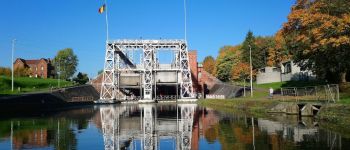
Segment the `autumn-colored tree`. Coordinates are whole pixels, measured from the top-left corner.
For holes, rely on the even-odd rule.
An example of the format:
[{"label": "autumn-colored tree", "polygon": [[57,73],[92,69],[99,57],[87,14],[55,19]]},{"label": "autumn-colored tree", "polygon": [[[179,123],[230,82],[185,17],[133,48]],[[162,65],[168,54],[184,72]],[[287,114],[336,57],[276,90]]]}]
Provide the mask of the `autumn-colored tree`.
[{"label": "autumn-colored tree", "polygon": [[215,74],[217,78],[223,81],[229,81],[231,76],[231,72],[232,66],[240,61],[240,46],[225,46],[221,48],[218,56],[216,60],[216,65]]},{"label": "autumn-colored tree", "polygon": [[295,62],[304,69],[309,69],[315,72],[321,77],[325,77],[328,72],[333,73],[338,73],[339,75],[340,82],[346,82],[346,74],[350,67],[350,14],[350,0],[297,0],[295,5],[292,8],[292,10],[288,17],[288,22],[286,22],[281,30],[283,36],[287,47],[292,53]]},{"label": "autumn-colored tree", "polygon": [[214,75],[215,65],[215,60],[212,56],[208,56],[204,58],[203,65],[204,70],[213,75]]},{"label": "autumn-colored tree", "polygon": [[27,68],[16,68],[14,71],[14,76],[19,77],[25,77],[30,75],[30,70]]},{"label": "autumn-colored tree", "polygon": [[[261,61],[260,59],[261,66],[258,68],[264,67],[268,65],[269,55],[269,51],[275,47],[275,40],[273,36],[267,36],[265,37],[259,36],[255,38],[255,44],[257,49],[256,53],[261,56],[256,57],[262,59]],[[256,61],[255,59],[254,61]]]},{"label": "autumn-colored tree", "polygon": [[291,57],[291,55],[286,46],[285,40],[283,36],[281,31],[278,31],[275,35],[273,41],[274,39],[274,46],[268,48],[268,55],[267,62],[267,66],[279,66],[280,63],[284,61],[289,60]]},{"label": "autumn-colored tree", "polygon": [[0,67],[0,76],[10,76],[11,74],[11,69],[9,68]]},{"label": "autumn-colored tree", "polygon": [[250,74],[250,65],[246,63],[241,62],[234,65],[233,66],[231,72],[231,79],[234,80],[245,80],[249,78]]}]

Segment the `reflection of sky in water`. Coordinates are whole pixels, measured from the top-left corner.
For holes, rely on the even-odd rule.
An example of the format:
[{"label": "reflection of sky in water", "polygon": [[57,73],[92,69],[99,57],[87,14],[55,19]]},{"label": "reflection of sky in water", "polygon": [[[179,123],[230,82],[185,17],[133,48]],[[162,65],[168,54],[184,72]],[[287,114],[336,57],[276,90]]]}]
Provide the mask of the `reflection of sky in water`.
[{"label": "reflection of sky in water", "polygon": [[98,128],[96,128],[95,124],[91,122],[89,122],[89,125],[87,129],[83,129],[82,132],[77,134],[78,143],[77,144],[77,149],[83,149],[81,150],[90,149],[100,149],[104,147],[103,140],[103,138]]},{"label": "reflection of sky in water", "polygon": [[[185,139],[190,141],[190,148],[195,149],[211,150],[220,149],[255,149],[277,149],[347,149],[350,145],[350,140],[337,133],[319,128],[317,123],[311,118],[299,118],[296,116],[288,116],[276,115],[269,119],[254,118],[242,115],[238,116],[209,109],[205,109],[192,105],[170,105],[160,104],[156,105],[131,105],[100,107],[89,107],[78,109],[66,110],[61,112],[53,113],[48,116],[34,118],[30,117],[20,119],[0,120],[0,149],[11,149],[10,131],[11,120],[13,120],[13,149],[20,148],[51,149],[104,149],[106,145],[104,138],[108,137],[106,128],[108,124],[102,122],[104,118],[119,125],[120,129],[114,133],[114,138],[120,138],[119,140],[115,139],[113,144],[119,144],[121,148],[141,150],[144,145],[147,133],[145,132],[154,133],[148,138],[152,138],[153,144],[150,148],[165,149],[176,149],[180,144],[184,144],[181,139]],[[113,112],[108,114],[102,111]],[[190,138],[182,138],[186,135]],[[147,121],[150,126],[145,125]],[[146,132],[146,128],[151,130]]]},{"label": "reflection of sky in water", "polygon": [[2,138],[0,140],[0,148],[5,150],[6,149],[11,149],[11,147],[9,143],[10,143],[10,139],[6,139]]}]

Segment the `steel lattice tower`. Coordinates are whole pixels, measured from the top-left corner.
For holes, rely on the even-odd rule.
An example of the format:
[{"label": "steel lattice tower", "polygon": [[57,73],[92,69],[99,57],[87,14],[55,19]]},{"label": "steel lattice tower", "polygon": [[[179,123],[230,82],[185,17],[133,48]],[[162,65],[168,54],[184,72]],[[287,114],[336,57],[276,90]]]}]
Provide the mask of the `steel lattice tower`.
[{"label": "steel lattice tower", "polygon": [[[191,72],[189,64],[188,50],[186,42],[183,40],[117,40],[113,41],[108,41],[106,44],[105,62],[102,83],[101,87],[100,102],[113,102],[116,100],[123,100],[134,99],[132,92],[126,88],[122,88],[122,86],[126,87],[125,82],[129,81],[136,82],[136,78],[130,79],[135,76],[139,77],[139,82],[137,82],[139,86],[140,94],[137,99],[141,102],[153,102],[157,97],[157,83],[161,80],[158,78],[165,78],[166,71],[174,74],[168,78],[174,78],[173,82],[179,89],[179,95],[176,93],[176,99],[194,99]],[[174,55],[172,63],[168,65],[160,64],[157,53],[163,51],[171,51]],[[137,64],[137,55],[133,54],[139,52],[139,61]]]}]

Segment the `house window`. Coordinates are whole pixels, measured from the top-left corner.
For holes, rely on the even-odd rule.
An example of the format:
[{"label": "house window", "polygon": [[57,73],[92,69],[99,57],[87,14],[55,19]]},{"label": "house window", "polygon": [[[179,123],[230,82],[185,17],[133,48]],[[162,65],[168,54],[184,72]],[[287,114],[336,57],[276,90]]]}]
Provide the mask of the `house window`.
[{"label": "house window", "polygon": [[35,71],[37,71],[37,67],[35,67]]},{"label": "house window", "polygon": [[261,73],[265,73],[265,68],[261,69],[260,70]]},{"label": "house window", "polygon": [[292,63],[288,62],[284,64],[284,73],[291,73],[291,64]]},{"label": "house window", "polygon": [[202,75],[202,73],[200,71],[198,74],[198,78],[201,79]]},{"label": "house window", "polygon": [[273,72],[279,72],[279,68],[273,68]]},{"label": "house window", "polygon": [[42,67],[41,65],[41,71],[45,70],[44,69],[43,65]]}]

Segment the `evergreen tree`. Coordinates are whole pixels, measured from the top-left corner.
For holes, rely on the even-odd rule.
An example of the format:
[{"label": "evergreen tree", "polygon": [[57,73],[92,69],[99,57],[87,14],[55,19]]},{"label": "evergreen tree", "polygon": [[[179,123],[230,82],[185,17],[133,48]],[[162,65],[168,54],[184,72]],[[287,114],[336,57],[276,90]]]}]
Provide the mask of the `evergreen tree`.
[{"label": "evergreen tree", "polygon": [[88,82],[89,80],[88,76],[87,75],[87,74],[79,72],[77,75],[77,77],[76,77],[72,80],[79,84],[84,84]]},{"label": "evergreen tree", "polygon": [[255,38],[253,34],[253,32],[249,31],[248,32],[244,41],[241,48],[242,54],[242,58],[243,62],[250,64],[250,49],[251,47],[252,63],[253,69],[256,69],[264,67],[266,63],[264,62],[265,52],[257,47],[256,43],[255,42]]}]

